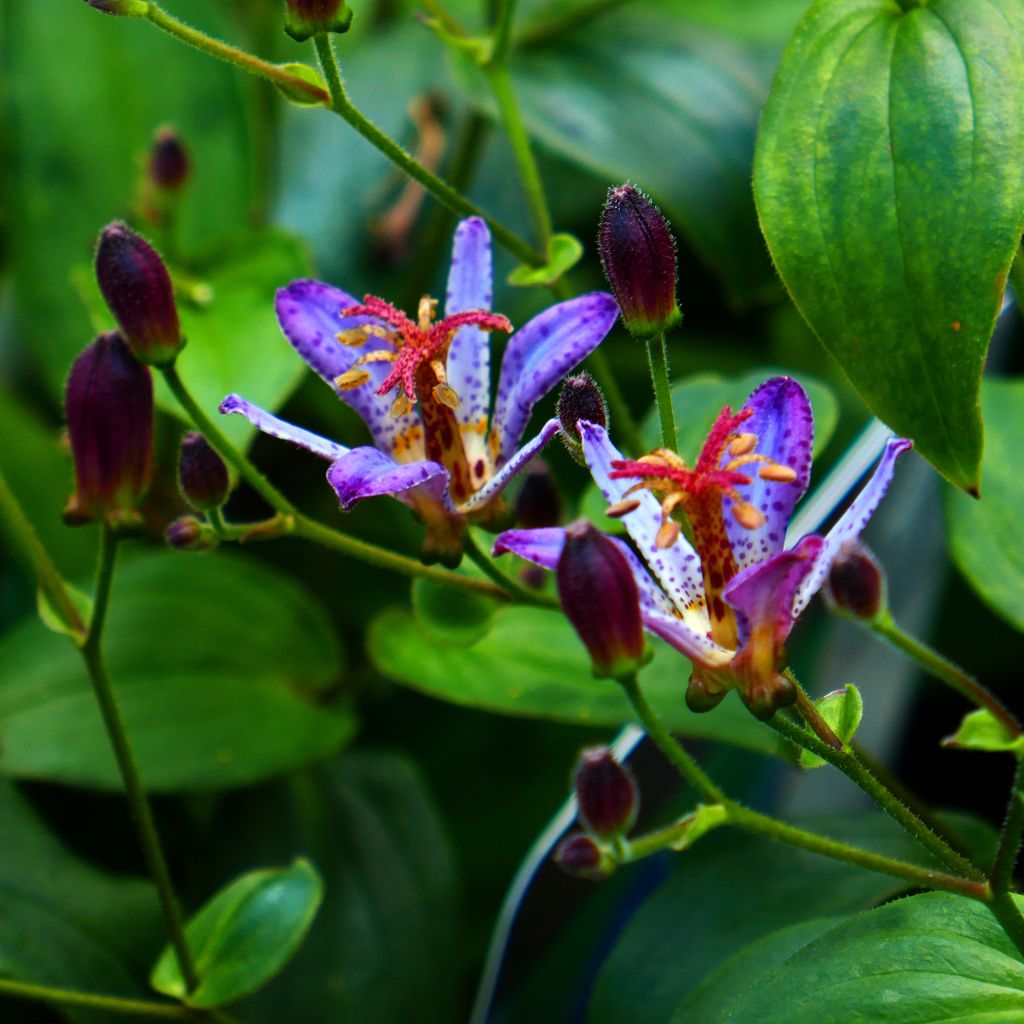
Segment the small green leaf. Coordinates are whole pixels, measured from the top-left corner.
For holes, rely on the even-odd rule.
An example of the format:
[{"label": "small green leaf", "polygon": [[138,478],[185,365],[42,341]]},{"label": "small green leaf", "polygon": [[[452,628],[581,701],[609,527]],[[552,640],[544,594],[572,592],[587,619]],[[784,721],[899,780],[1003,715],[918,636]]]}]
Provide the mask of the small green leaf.
[{"label": "small green leaf", "polygon": [[919,452],[956,486],[973,492],[979,485],[982,441],[979,389],[987,349],[1024,222],[1024,140],[1016,116],[1024,105],[1024,67],[1018,43],[1024,31],[1024,1],[1012,0],[979,4],[970,0],[934,0],[903,12],[892,0],[816,0],[801,20],[786,50],[761,120],[754,170],[755,195],[763,231],[779,273],[807,321],[877,415],[899,433],[914,438]]},{"label": "small green leaf", "polygon": [[728,819],[728,812],[720,805],[701,805],[683,821],[677,824],[686,826],[678,839],[672,843],[670,848],[678,852],[685,851],[704,835],[716,828],[727,823]]},{"label": "small green leaf", "polygon": [[992,379],[985,382],[986,441],[983,465],[984,487],[980,502],[961,494],[949,493],[946,506],[949,544],[954,561],[970,585],[993,610],[1018,630],[1024,631],[1024,532],[1021,528],[1021,481],[1019,467],[1020,440],[1024,433],[1024,379],[1008,380]]},{"label": "small green leaf", "polygon": [[330,97],[326,83],[315,69],[304,63],[288,63],[280,65],[280,68],[296,78],[320,90],[323,94],[321,98],[316,97],[309,92],[299,87],[286,83],[275,82],[278,92],[289,102],[300,107],[328,106],[330,102]]},{"label": "small green leaf", "polygon": [[323,887],[318,873],[309,862],[299,857],[289,868],[253,871],[236,880],[212,898],[186,926],[186,940],[194,958],[200,985],[189,993],[172,948],[168,944],[153,969],[150,981],[156,990],[200,1009],[226,1005],[260,988],[285,966],[305,937],[323,897]]},{"label": "small green leaf", "polygon": [[579,261],[583,254],[583,246],[575,236],[567,233],[560,233],[552,236],[548,252],[549,260],[544,266],[536,267],[524,264],[514,269],[508,276],[507,280],[510,285],[519,286],[550,285],[556,281]]},{"label": "small green leaf", "polygon": [[[69,622],[53,603],[43,589],[39,588],[37,592],[37,609],[39,617],[45,627],[56,633],[78,639],[82,637],[82,631],[74,622]],[[65,588],[73,607],[78,613],[82,623],[87,627],[91,619],[93,606],[92,598],[66,583]]]},{"label": "small green leaf", "polygon": [[966,714],[956,732],[940,741],[943,747],[950,747],[997,752],[1013,752],[1019,755],[1024,751],[1024,736],[1016,735],[1002,722],[986,709],[979,709]]},{"label": "small green leaf", "polygon": [[[848,683],[843,690],[838,690],[825,695],[815,702],[819,712],[838,737],[846,744],[851,741],[861,721],[863,713],[863,700],[857,687]],[[799,756],[799,763],[802,768],[809,769],[824,766],[827,762],[809,751],[803,750]]]},{"label": "small green leaf", "polygon": [[412,606],[417,623],[426,634],[441,641],[462,646],[469,646],[481,640],[489,631],[498,607],[494,600],[474,593],[425,579],[415,579],[412,585]]}]

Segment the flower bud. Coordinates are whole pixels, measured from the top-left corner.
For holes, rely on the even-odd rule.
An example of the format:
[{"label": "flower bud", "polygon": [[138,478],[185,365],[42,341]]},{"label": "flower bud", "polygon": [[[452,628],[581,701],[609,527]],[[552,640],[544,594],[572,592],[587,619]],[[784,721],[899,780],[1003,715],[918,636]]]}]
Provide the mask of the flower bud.
[{"label": "flower bud", "polygon": [[68,430],[75,468],[75,489],[64,510],[65,521],[74,526],[104,518],[112,522],[134,523],[140,520],[136,508],[149,483],[151,473],[153,416],[153,392],[150,371],[133,358],[126,344],[116,331],[101,335],[80,354],[72,366],[67,385],[65,402]]},{"label": "flower bud", "polygon": [[631,773],[613,757],[611,751],[604,747],[593,747],[582,751],[575,770],[574,785],[577,800],[579,820],[586,830],[598,838],[606,840],[627,833],[635,823],[638,806],[638,791]]},{"label": "flower bud", "polygon": [[168,545],[176,550],[189,551],[206,551],[216,547],[218,540],[211,527],[193,516],[186,515],[178,518],[169,524],[165,531],[165,538]]},{"label": "flower bud", "polygon": [[645,650],[638,589],[628,561],[613,539],[598,530],[589,521],[581,520],[568,528],[556,573],[557,585],[563,609],[590,654],[595,675],[599,677],[624,678],[631,676],[643,665]]},{"label": "flower bud", "polygon": [[166,126],[157,131],[150,150],[148,169],[151,180],[160,189],[167,191],[176,191],[183,186],[189,175],[189,160],[188,153],[178,133],[172,127]]},{"label": "flower bud", "polygon": [[608,408],[601,390],[591,376],[586,371],[566,378],[560,391],[557,406],[557,414],[561,427],[561,433],[571,452],[578,460],[582,460],[582,451],[578,424],[580,420],[586,420],[607,429],[609,421]]},{"label": "flower bud", "polygon": [[516,521],[520,527],[531,529],[557,526],[561,522],[562,510],[561,498],[545,465],[539,461],[534,463],[524,475],[524,480],[515,502]]},{"label": "flower bud", "polygon": [[144,17],[148,12],[148,3],[144,0],[85,0],[89,5],[100,12],[117,16]]},{"label": "flower bud", "polygon": [[605,273],[620,308],[624,324],[634,336],[645,338],[658,336],[679,322],[681,315],[676,302],[676,244],[667,221],[650,199],[634,186],[627,184],[609,190],[599,229],[598,246]]},{"label": "flower bud", "polygon": [[575,833],[565,838],[557,847],[554,856],[555,862],[569,875],[594,881],[602,880],[611,873],[612,863],[610,859],[598,846],[592,838],[582,833]]},{"label": "flower bud", "polygon": [[100,289],[136,359],[149,365],[164,366],[172,363],[183,345],[171,281],[162,259],[152,246],[122,222],[114,222],[101,232],[95,260],[95,270]]},{"label": "flower bud", "polygon": [[299,43],[305,41],[315,34],[326,32],[345,33],[349,28],[354,14],[343,0],[285,0],[285,32]]},{"label": "flower bud", "polygon": [[876,619],[885,607],[886,581],[884,571],[871,551],[863,544],[855,539],[844,542],[831,566],[824,590],[825,597],[833,608],[853,617],[870,621]]},{"label": "flower bud", "polygon": [[221,457],[200,433],[188,432],[182,438],[179,457],[178,474],[179,486],[183,497],[194,508],[204,511],[221,506],[227,498],[230,488],[230,482],[227,468]]}]

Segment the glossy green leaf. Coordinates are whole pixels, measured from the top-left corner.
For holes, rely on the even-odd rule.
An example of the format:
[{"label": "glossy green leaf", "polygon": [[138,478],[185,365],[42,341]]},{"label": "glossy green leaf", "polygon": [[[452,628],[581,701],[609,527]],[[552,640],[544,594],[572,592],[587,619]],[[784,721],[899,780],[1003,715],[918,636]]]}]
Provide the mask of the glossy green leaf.
[{"label": "glossy green leaf", "polygon": [[940,1020],[968,1024],[1014,1024],[1024,1018],[1024,965],[1020,954],[987,908],[974,901],[944,893],[926,893],[897,901],[862,914],[835,928],[785,961],[739,999],[725,1019],[731,1024],[849,1024],[853,1021],[870,1021],[874,1024],[931,1024]]},{"label": "glossy green leaf", "polygon": [[[385,612],[372,623],[367,640],[369,654],[378,670],[392,679],[443,700],[505,714],[603,726],[620,725],[634,720],[633,712],[620,688],[611,681],[594,679],[587,653],[569,623],[558,611],[519,606],[499,609],[489,633],[471,647],[446,644],[420,629],[411,615],[397,610]],[[683,696],[691,670],[689,661],[655,637],[651,642],[656,655],[640,676],[645,692],[670,725],[682,735],[722,740],[765,753],[776,753],[775,734],[756,721],[734,697],[709,714],[694,714],[687,709]]]},{"label": "glossy green leaf", "polygon": [[913,438],[918,448],[951,482],[968,491],[978,488],[982,445],[979,387],[982,367],[1010,266],[1024,226],[1024,137],[1018,129],[1018,113],[1024,104],[1024,70],[1019,41],[1024,30],[1024,1],[933,0],[904,12],[891,0],[817,0],[801,21],[785,53],[762,119],[755,164],[755,191],[762,228],[778,270],[806,319],[875,413],[897,432]]},{"label": "glossy green leaf", "polygon": [[1024,737],[1012,733],[1007,726],[986,709],[979,709],[966,714],[956,732],[942,740],[942,746],[948,747],[996,752],[1014,752],[1020,755],[1024,750]]},{"label": "glossy green leaf", "polygon": [[[337,750],[351,735],[355,724],[347,710],[323,701],[322,692],[337,680],[341,669],[337,640],[323,610],[286,576],[255,563],[221,554],[205,557],[166,553],[125,564],[115,581],[105,640],[107,659],[143,778],[152,790],[219,788],[243,784],[295,768]],[[4,667],[4,684],[0,689],[0,770],[10,775],[120,790],[121,782],[80,656],[71,644],[33,619],[0,636],[0,662]]]},{"label": "glossy green leaf", "polygon": [[[826,722],[844,743],[850,743],[861,721],[863,714],[863,700],[857,687],[848,683],[843,690],[838,690],[823,696],[814,702]],[[802,768],[808,769],[824,766],[827,762],[811,752],[805,750],[800,752],[799,763]]]},{"label": "glossy green leaf", "polygon": [[572,235],[565,233],[554,234],[551,239],[548,262],[540,268],[522,264],[510,273],[507,280],[509,284],[518,286],[547,285],[556,281],[578,263],[584,252],[582,243]]},{"label": "glossy green leaf", "polygon": [[949,544],[954,561],[971,586],[994,611],[1019,630],[1024,631],[1024,536],[1020,518],[1021,496],[1018,449],[1024,432],[1024,380],[994,380],[986,381],[984,392],[986,411],[986,447],[983,465],[984,489],[980,502],[960,494],[949,494],[946,506]]},{"label": "glossy green leaf", "polygon": [[492,599],[426,579],[415,579],[412,585],[412,606],[416,621],[424,633],[435,638],[442,643],[470,645],[482,639],[490,629],[498,607]]},{"label": "glossy green leaf", "polygon": [[323,897],[323,887],[319,874],[307,860],[297,859],[289,868],[251,871],[216,894],[186,925],[186,940],[194,958],[199,985],[189,993],[172,948],[168,944],[152,971],[151,982],[155,990],[180,999],[197,1008],[217,1007],[231,1003],[263,986],[284,967],[305,938]]}]

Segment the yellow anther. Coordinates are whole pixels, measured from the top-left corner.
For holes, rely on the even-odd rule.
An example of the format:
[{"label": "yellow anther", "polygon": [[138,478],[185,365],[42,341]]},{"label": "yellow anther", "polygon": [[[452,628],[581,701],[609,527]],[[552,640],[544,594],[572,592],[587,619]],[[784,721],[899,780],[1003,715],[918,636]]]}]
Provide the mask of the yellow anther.
[{"label": "yellow anther", "polygon": [[359,328],[345,330],[339,331],[336,336],[338,342],[345,346],[356,347],[362,346],[368,339],[369,335],[364,329]]},{"label": "yellow anther", "polygon": [[657,533],[655,540],[656,547],[660,549],[666,549],[672,546],[678,538],[681,532],[681,525],[673,519],[665,519],[662,523]]},{"label": "yellow anther", "polygon": [[610,518],[617,519],[622,517],[637,509],[640,505],[639,499],[634,498],[622,500],[611,505],[605,510],[605,515]]},{"label": "yellow anther", "polygon": [[410,412],[412,408],[412,403],[403,390],[399,391],[390,408],[390,415],[394,418],[398,418]]},{"label": "yellow anther", "polygon": [[334,383],[340,390],[349,390],[360,386],[368,381],[370,377],[369,372],[363,369],[351,369],[336,378]]},{"label": "yellow anther", "polygon": [[790,467],[773,463],[760,468],[759,475],[762,480],[787,483],[794,482],[797,478],[797,474],[795,470]]},{"label": "yellow anther", "polygon": [[439,383],[433,387],[433,395],[438,402],[453,410],[458,409],[461,403],[459,397],[453,388],[449,385],[445,383]]},{"label": "yellow anther", "polygon": [[733,514],[738,523],[746,529],[751,530],[759,529],[766,521],[764,515],[752,505],[746,502],[734,501],[732,508]]},{"label": "yellow anther", "polygon": [[750,433],[741,433],[736,436],[729,445],[728,450],[730,455],[737,456],[745,455],[753,451],[757,443],[757,435]]},{"label": "yellow anther", "polygon": [[434,319],[436,308],[438,304],[437,300],[428,296],[424,296],[419,300],[418,311],[418,325],[421,331],[427,332],[432,325]]}]

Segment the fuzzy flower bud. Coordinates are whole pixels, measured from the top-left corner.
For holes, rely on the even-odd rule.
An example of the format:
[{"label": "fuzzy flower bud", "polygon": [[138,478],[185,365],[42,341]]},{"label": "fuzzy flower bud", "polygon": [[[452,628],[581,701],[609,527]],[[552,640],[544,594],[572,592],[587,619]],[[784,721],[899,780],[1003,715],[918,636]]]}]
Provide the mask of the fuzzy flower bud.
[{"label": "fuzzy flower bud", "polygon": [[855,539],[843,544],[831,566],[824,590],[825,597],[833,608],[853,617],[870,621],[876,619],[885,608],[886,583],[884,571],[871,551],[863,544]]},{"label": "fuzzy flower bud", "polygon": [[590,654],[595,675],[599,677],[624,678],[632,675],[643,665],[645,650],[638,589],[628,561],[613,539],[595,528],[589,521],[581,520],[568,528],[556,572],[557,586],[563,609]]},{"label": "fuzzy flower bud", "polygon": [[675,241],[667,220],[649,198],[632,185],[626,184],[609,190],[599,229],[598,246],[605,273],[620,308],[624,324],[633,335],[642,338],[657,337],[680,321],[681,315],[676,302],[677,266]]},{"label": "fuzzy flower bud", "polygon": [[165,191],[176,191],[183,186],[189,175],[189,155],[179,135],[173,127],[165,126],[157,131],[150,150],[148,168],[150,178],[157,187]]},{"label": "fuzzy flower bud", "polygon": [[588,373],[582,372],[566,378],[559,394],[557,405],[557,414],[561,428],[561,435],[571,453],[578,461],[582,461],[582,449],[578,424],[580,420],[586,420],[603,427],[608,428],[609,419],[608,408],[600,388]]},{"label": "fuzzy flower bud", "polygon": [[114,222],[101,232],[95,259],[95,270],[100,289],[135,357],[148,365],[164,366],[172,363],[183,345],[171,281],[162,259],[152,246],[122,222]]},{"label": "fuzzy flower bud", "polygon": [[217,544],[217,539],[211,527],[203,523],[195,517],[186,515],[178,518],[170,523],[165,530],[165,538],[168,545],[175,550],[190,551],[194,552],[212,550]]},{"label": "fuzzy flower bud", "polygon": [[611,873],[612,863],[590,836],[580,833],[575,833],[565,838],[557,847],[554,856],[555,862],[569,875],[593,881],[600,881]]},{"label": "fuzzy flower bud", "polygon": [[153,417],[153,392],[150,371],[133,358],[126,344],[116,331],[101,335],[80,354],[72,366],[67,385],[65,402],[68,431],[75,468],[75,489],[63,512],[68,525],[78,525],[104,518],[113,523],[127,524],[140,522],[136,507],[148,486],[151,473]]},{"label": "fuzzy flower bud", "polygon": [[111,15],[120,16],[143,17],[148,13],[148,3],[143,0],[85,0],[89,5],[98,11]]},{"label": "fuzzy flower bud", "polygon": [[343,0],[285,0],[285,32],[299,43],[305,41],[314,35],[323,32],[343,33],[348,31],[354,14]]},{"label": "fuzzy flower bud", "polygon": [[579,820],[586,830],[598,838],[605,840],[627,833],[635,823],[638,807],[638,792],[634,779],[628,769],[617,761],[607,747],[593,747],[582,751],[575,770],[574,785],[577,800]]},{"label": "fuzzy flower bud", "polygon": [[181,440],[178,473],[179,486],[183,497],[194,508],[204,511],[219,507],[226,501],[230,488],[228,470],[220,455],[213,449],[202,435],[196,432],[187,432]]}]

